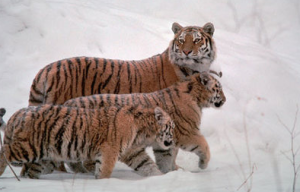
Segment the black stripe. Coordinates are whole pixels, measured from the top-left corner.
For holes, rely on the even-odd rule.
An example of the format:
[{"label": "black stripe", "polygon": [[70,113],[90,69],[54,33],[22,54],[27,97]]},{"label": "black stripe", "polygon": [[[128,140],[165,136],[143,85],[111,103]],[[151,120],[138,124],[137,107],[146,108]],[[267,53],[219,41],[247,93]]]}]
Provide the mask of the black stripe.
[{"label": "black stripe", "polygon": [[160,61],[161,65],[160,63],[161,67],[161,76],[164,83],[164,86],[168,86],[167,85],[164,73],[164,64],[162,56],[164,56],[164,53],[160,55],[159,56]]},{"label": "black stripe", "polygon": [[60,154],[61,156],[61,150],[63,142],[63,140],[64,132],[66,131],[66,127],[67,127],[69,123],[69,119],[71,108],[70,109],[68,106],[67,111],[65,115],[65,119],[67,116],[67,118],[68,119],[64,120],[62,127],[59,130],[55,136],[55,142],[56,140],[55,147],[57,150],[59,155]]},{"label": "black stripe", "polygon": [[116,118],[119,113],[121,109],[122,108],[117,108],[117,110],[114,117],[114,138],[115,138],[114,142],[118,141],[117,140],[117,134],[119,130],[117,130],[118,127],[116,123],[117,118]]},{"label": "black stripe", "polygon": [[50,64],[44,68],[40,70],[34,81],[35,83],[39,83],[41,77],[45,70],[49,68],[51,64],[52,66],[53,64],[54,63]]},{"label": "black stripe", "polygon": [[106,89],[105,88],[111,79],[113,75],[114,71],[114,63],[111,59],[111,63],[110,67],[111,65],[111,70],[112,70],[109,76],[104,82],[102,89]]},{"label": "black stripe", "polygon": [[43,112],[43,117],[46,117],[46,121],[40,122],[40,124],[43,123],[43,129],[40,129],[41,133],[42,132],[40,140],[41,140],[40,148],[45,147],[46,149],[48,148],[47,141],[49,141],[45,138],[47,138],[48,124],[48,123],[51,119],[53,115],[52,108],[53,110],[53,106],[51,104],[49,108],[48,106]]},{"label": "black stripe", "polygon": [[114,100],[115,105],[118,105],[119,107],[119,98],[116,94],[115,96],[115,102]]},{"label": "black stripe", "polygon": [[110,96],[112,95],[108,94],[105,94],[106,102],[106,104],[107,102],[110,107],[111,105],[111,100]]},{"label": "black stripe", "polygon": [[141,94],[146,104],[146,107],[152,107],[151,102],[148,97],[149,94],[141,93],[143,94]]},{"label": "black stripe", "polygon": [[200,146],[197,146],[193,148],[190,150],[192,152],[198,148]]},{"label": "black stripe", "polygon": [[152,57],[152,63],[150,63],[150,65],[153,64],[154,64],[154,65],[156,68],[156,75],[157,73],[159,77],[158,80],[159,87],[160,89],[165,88],[161,86],[161,77],[160,79],[161,74],[159,72],[158,65],[156,61],[156,59],[157,55],[156,57]]},{"label": "black stripe", "polygon": [[120,92],[120,80],[121,82],[120,75],[122,67],[122,66],[119,60],[118,61],[117,60],[118,64],[119,69],[118,67],[117,79],[116,88],[115,86],[114,93],[116,94]]},{"label": "black stripe", "polygon": [[135,61],[132,61],[132,65],[134,66],[135,70],[135,84],[137,85],[138,78],[140,82],[139,85],[139,91],[141,94],[142,90],[142,80],[141,82],[142,78],[141,75],[139,71],[139,67],[138,69],[137,65]]},{"label": "black stripe", "polygon": [[27,150],[22,146],[24,145],[19,145],[19,149],[21,150],[22,157],[25,158],[27,162],[30,162],[28,150]]},{"label": "black stripe", "polygon": [[68,65],[68,70],[70,74],[70,77],[66,79],[72,80],[71,81],[70,86],[69,85],[70,90],[70,94],[73,98],[73,79],[74,81],[73,74],[73,66],[71,65],[73,65],[72,61],[68,59],[67,61]]},{"label": "black stripe", "polygon": [[85,59],[86,67],[85,66],[86,70],[86,74],[85,75],[86,79],[88,79],[89,71],[89,69],[91,65],[92,61],[91,62],[90,58],[86,57]]},{"label": "black stripe", "polygon": [[75,92],[79,92],[79,89],[78,84],[80,76],[81,70],[81,62],[79,57],[75,58],[75,59],[77,63],[76,72],[76,74],[75,79],[76,77],[75,81],[76,79],[76,83],[75,86],[76,84]]},{"label": "black stripe", "polygon": [[43,95],[43,93],[39,90],[38,90],[36,86],[36,82],[34,81],[31,87],[31,91],[30,89],[31,93],[33,91],[36,93],[34,94]]},{"label": "black stripe", "polygon": [[91,86],[91,95],[95,94],[94,90],[96,79],[97,81],[98,76],[98,72],[97,71],[94,75],[93,80]]},{"label": "black stripe", "polygon": [[[32,90],[31,90],[29,98],[29,102],[31,103],[35,103],[42,104],[43,103],[43,99],[41,100],[37,98],[32,94]],[[43,96],[42,94],[41,96]]]},{"label": "black stripe", "polygon": [[68,76],[66,66],[67,65],[63,64],[64,78],[64,82],[63,80],[64,85],[64,89],[66,92],[67,88],[68,80]]},{"label": "black stripe", "polygon": [[121,106],[124,106],[125,104],[125,99],[124,95],[119,95],[115,97],[121,97]]},{"label": "black stripe", "polygon": [[80,97],[76,99],[75,98],[73,103],[75,103],[75,106],[72,104],[72,106],[77,107],[80,107],[81,108],[85,106],[85,100],[83,98],[85,97]]},{"label": "black stripe", "polygon": [[153,149],[153,152],[156,153],[170,153],[170,150],[157,149]]},{"label": "black stripe", "polygon": [[140,168],[149,161],[149,158],[145,159],[138,164],[134,170],[137,171],[138,171],[139,167]]},{"label": "black stripe", "polygon": [[129,83],[128,86],[129,84],[129,93],[132,93],[132,83],[131,76],[130,67],[130,63],[128,62],[126,62],[127,66],[128,79]]},{"label": "black stripe", "polygon": [[96,81],[98,77],[98,73],[99,61],[97,58],[93,58],[96,66],[95,68],[96,72],[95,72],[91,86],[91,94],[95,94],[94,90]]},{"label": "black stripe", "polygon": [[57,90],[60,82],[60,75],[61,61],[58,61],[57,64],[56,70],[57,68],[56,75],[57,84],[56,82],[56,88]]},{"label": "black stripe", "polygon": [[81,74],[81,81],[82,79],[81,84],[81,95],[84,96],[85,96],[85,82],[87,78],[85,75],[87,70],[86,68],[83,68],[83,70]]},{"label": "black stripe", "polygon": [[141,153],[145,152],[145,150],[143,147],[142,149],[133,154],[125,159],[124,158],[124,162],[128,165],[131,166],[134,161],[131,161],[137,157],[139,157]]},{"label": "black stripe", "polygon": [[12,162],[14,158],[15,161],[19,161],[19,157],[18,159],[17,157],[13,150],[12,149],[11,145],[8,145],[9,149],[9,153],[10,151],[8,159],[11,163]]},{"label": "black stripe", "polygon": [[77,118],[79,114],[79,108],[76,108],[76,110],[72,110],[76,112],[75,116],[73,113],[72,116],[75,117],[75,120],[73,120],[73,123],[71,127],[72,134],[71,135],[71,139],[69,140],[68,147],[68,156],[70,160],[71,158],[71,150],[72,152],[71,148],[74,142],[74,138],[76,138],[76,124],[78,120],[78,118]]}]

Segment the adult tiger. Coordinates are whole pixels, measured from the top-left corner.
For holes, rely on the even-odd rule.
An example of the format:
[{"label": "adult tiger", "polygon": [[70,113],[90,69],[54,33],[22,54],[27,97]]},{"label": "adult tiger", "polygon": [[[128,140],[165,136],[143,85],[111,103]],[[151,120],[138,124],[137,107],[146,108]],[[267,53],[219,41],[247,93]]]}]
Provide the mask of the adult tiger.
[{"label": "adult tiger", "polygon": [[215,44],[213,39],[214,27],[212,23],[206,23],[203,27],[191,26],[183,27],[177,23],[173,23],[172,28],[174,36],[167,49],[162,53],[146,59],[137,61],[128,61],[89,57],[77,57],[61,60],[50,64],[40,70],[34,79],[30,90],[29,105],[32,106],[44,104],[61,104],[70,99],[77,97],[103,93],[112,93],[119,94],[141,92],[145,93],[160,90],[169,86],[180,80],[182,80],[196,72],[208,71],[212,62],[215,58],[216,52]]}]

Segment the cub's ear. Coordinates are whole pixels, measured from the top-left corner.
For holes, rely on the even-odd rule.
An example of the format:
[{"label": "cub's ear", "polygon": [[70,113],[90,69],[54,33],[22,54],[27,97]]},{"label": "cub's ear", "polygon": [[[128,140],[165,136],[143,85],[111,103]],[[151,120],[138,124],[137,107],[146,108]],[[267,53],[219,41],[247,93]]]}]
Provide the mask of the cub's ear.
[{"label": "cub's ear", "polygon": [[203,72],[201,73],[200,74],[200,81],[203,85],[207,86],[209,82],[210,78],[208,73],[207,72]]},{"label": "cub's ear", "polygon": [[172,26],[172,31],[175,33],[173,34],[177,34],[183,27],[179,24],[176,22],[174,22]]},{"label": "cub's ear", "polygon": [[214,32],[214,25],[213,24],[209,22],[210,23],[207,23],[202,27],[203,31],[207,33],[212,37]]},{"label": "cub's ear", "polygon": [[164,110],[159,107],[156,107],[154,111],[155,113],[155,117],[159,124],[162,125],[165,119],[167,114],[166,113]]},{"label": "cub's ear", "polygon": [[5,108],[0,108],[0,117],[3,117],[4,116],[6,112]]}]

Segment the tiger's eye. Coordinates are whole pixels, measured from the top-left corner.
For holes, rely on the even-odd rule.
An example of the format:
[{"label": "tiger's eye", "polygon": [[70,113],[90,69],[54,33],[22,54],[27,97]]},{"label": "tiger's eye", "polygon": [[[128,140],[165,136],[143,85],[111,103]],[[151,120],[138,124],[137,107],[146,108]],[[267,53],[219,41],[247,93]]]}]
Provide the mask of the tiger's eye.
[{"label": "tiger's eye", "polygon": [[199,43],[201,40],[201,38],[196,38],[194,41],[195,44]]}]

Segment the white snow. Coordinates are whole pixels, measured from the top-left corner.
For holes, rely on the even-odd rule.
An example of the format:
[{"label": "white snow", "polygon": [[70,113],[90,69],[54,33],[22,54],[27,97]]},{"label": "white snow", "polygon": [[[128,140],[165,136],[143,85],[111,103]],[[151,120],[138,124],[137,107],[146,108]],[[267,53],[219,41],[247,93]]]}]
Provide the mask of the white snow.
[{"label": "white snow", "polygon": [[[177,22],[184,26],[189,25],[204,25],[207,21],[215,24],[214,38],[217,46],[217,58],[213,65],[224,73],[221,80],[228,101],[220,110],[212,109],[205,109],[201,130],[209,142],[212,157],[207,170],[199,170],[198,165],[198,158],[193,154],[181,150],[176,161],[183,169],[155,177],[140,177],[124,164],[117,163],[111,179],[95,180],[92,174],[55,173],[42,176],[40,180],[22,179],[18,183],[8,167],[0,179],[0,191],[109,191],[209,191],[214,192],[225,191],[244,191],[273,192],[292,191],[293,177],[293,168],[287,157],[291,158],[291,136],[280,122],[281,120],[289,129],[293,128],[297,105],[300,107],[300,54],[300,0],[258,0],[254,1],[222,0],[213,1],[207,0],[198,1],[194,0],[188,1],[181,0],[163,1],[156,0],[146,1],[132,0],[128,1],[64,0],[0,0],[0,106],[7,109],[5,121],[17,110],[28,105],[28,100],[30,85],[36,73],[47,64],[59,59],[76,56],[93,56],[118,59],[143,59],[164,51],[173,37],[171,27],[173,22]],[[294,139],[294,150],[300,149],[300,135]],[[294,132],[300,133],[300,113]],[[298,166],[300,163],[300,154],[295,157]],[[298,178],[296,191],[300,189],[300,183]],[[153,157],[152,150],[148,149],[149,154]],[[19,174],[20,168],[13,168]]]}]

